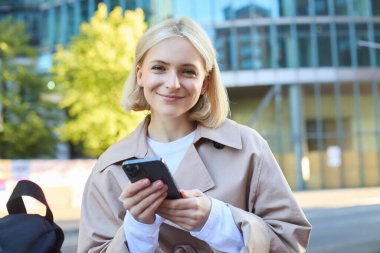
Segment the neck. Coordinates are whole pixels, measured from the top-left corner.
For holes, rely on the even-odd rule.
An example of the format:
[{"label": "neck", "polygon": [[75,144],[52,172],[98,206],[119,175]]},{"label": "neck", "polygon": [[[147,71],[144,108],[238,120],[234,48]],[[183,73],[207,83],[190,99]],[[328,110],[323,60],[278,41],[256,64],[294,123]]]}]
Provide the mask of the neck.
[{"label": "neck", "polygon": [[164,119],[156,117],[152,114],[151,117],[148,128],[148,136],[154,140],[161,142],[169,142],[174,141],[189,134],[196,129],[196,124],[186,118],[176,119]]}]

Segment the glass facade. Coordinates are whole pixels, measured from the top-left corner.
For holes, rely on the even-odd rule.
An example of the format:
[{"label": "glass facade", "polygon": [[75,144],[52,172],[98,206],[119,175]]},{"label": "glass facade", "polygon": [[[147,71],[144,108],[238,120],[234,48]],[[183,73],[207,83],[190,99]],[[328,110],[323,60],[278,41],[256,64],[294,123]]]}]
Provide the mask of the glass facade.
[{"label": "glass facade", "polygon": [[[215,44],[223,77],[231,98],[232,116],[235,120],[257,129],[267,139],[292,187],[298,189],[350,187],[380,184],[380,119],[379,115],[380,63],[380,3],[375,0],[248,0],[236,1],[228,0],[190,1],[173,0],[173,17],[188,16],[198,21],[209,33]],[[303,164],[303,160],[309,161],[307,169]]]},{"label": "glass facade", "polygon": [[[175,0],[173,4],[173,17],[188,16],[193,18],[208,28],[213,27],[216,31],[213,39],[218,43],[217,48],[220,53],[219,60],[223,70],[242,70],[254,68],[281,68],[312,67],[315,62],[317,67],[333,67],[335,57],[337,66],[348,67],[356,64],[360,67],[369,67],[370,52],[369,48],[358,47],[352,43],[358,41],[377,41],[379,30],[370,26],[378,27],[378,17],[374,16],[380,7],[378,1],[362,0],[283,0],[279,1],[275,0],[264,1],[256,0],[233,1],[229,0],[218,1],[214,0],[185,1]],[[352,54],[356,54],[357,62],[353,62]],[[373,34],[373,40],[370,39],[371,29]],[[295,57],[296,52],[303,52]],[[271,34],[269,30],[275,30]],[[354,53],[350,48],[354,47]],[[251,59],[249,64],[247,59]]]},{"label": "glass facade", "polygon": [[[5,12],[27,22],[35,44],[40,46],[42,52],[52,52],[56,44],[68,44],[71,37],[79,32],[80,23],[89,20],[99,2],[105,2],[110,9],[118,5],[125,9],[142,8],[150,25],[166,18],[186,16],[193,18],[203,26],[214,43],[224,82],[230,95],[233,119],[257,129],[269,142],[289,182],[294,189],[308,189],[380,185],[380,108],[379,104],[380,86],[380,1],[375,0],[188,0],[45,0],[25,1],[6,1],[11,8]],[[309,160],[309,168],[302,165],[303,159]],[[2,1],[0,5],[0,19],[2,14]]]}]

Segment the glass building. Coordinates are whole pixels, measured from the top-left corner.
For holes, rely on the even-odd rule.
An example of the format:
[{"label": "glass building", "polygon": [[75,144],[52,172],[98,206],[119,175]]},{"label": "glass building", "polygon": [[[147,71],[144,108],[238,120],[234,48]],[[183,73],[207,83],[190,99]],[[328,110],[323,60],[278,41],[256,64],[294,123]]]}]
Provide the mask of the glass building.
[{"label": "glass building", "polygon": [[267,139],[292,187],[298,189],[305,189],[368,186],[380,184],[380,107],[379,103],[380,57],[380,2],[376,0],[242,0],[238,1],[224,0],[206,1],[200,0],[186,1],[173,1],[173,13],[175,17],[184,16],[192,17],[203,25],[215,43],[224,80],[229,92],[233,119],[256,129]]},{"label": "glass building", "polygon": [[[376,0],[190,0],[103,0],[111,9],[118,4],[124,9],[141,8],[145,11],[148,23],[153,24],[168,17],[188,16],[194,19],[204,27],[213,41],[216,48],[224,82],[230,95],[232,118],[256,129],[267,139],[292,189],[311,189],[368,186],[380,185],[380,40],[380,1]],[[68,44],[71,36],[79,32],[80,23],[89,20],[100,0],[42,0],[8,1],[0,0],[0,18],[8,13],[27,23],[33,43],[41,48],[41,68],[47,68],[51,63],[50,56],[56,44]]]}]

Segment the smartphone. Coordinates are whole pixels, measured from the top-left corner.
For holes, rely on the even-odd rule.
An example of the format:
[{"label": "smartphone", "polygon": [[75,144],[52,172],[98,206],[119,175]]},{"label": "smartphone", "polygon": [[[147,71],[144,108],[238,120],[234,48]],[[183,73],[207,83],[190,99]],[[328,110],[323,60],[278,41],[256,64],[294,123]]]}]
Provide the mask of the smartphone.
[{"label": "smartphone", "polygon": [[166,199],[177,199],[182,197],[169,170],[164,162],[161,158],[153,157],[155,158],[147,158],[127,160],[122,163],[122,167],[129,179],[132,183],[144,178],[148,178],[152,182],[159,180],[162,180],[168,187],[167,195]]}]

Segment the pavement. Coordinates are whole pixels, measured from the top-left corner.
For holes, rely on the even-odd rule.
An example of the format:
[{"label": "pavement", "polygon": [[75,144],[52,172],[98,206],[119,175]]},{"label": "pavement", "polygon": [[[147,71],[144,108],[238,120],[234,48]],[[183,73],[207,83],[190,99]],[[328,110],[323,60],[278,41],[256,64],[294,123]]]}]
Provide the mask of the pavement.
[{"label": "pavement", "polygon": [[369,205],[375,205],[380,204],[380,187],[367,187],[365,188],[355,188],[335,189],[321,190],[307,191],[303,191],[295,192],[294,194],[298,202],[303,209],[312,208],[335,208],[356,206]]},{"label": "pavement", "polygon": [[[301,208],[305,210],[319,208],[336,208],[371,205],[380,205],[380,187],[367,187],[365,188],[356,188],[336,189],[318,190],[300,191],[294,192],[294,195],[301,207]],[[66,209],[64,210],[53,210],[55,219],[66,231],[76,230],[79,223],[80,209]]]},{"label": "pavement", "polygon": [[[380,219],[380,187],[368,187],[364,188],[353,188],[321,190],[295,191],[294,195],[313,227],[313,230],[309,246],[308,253],[380,253]],[[47,189],[46,194],[49,198],[50,206],[53,212],[55,221],[64,230],[65,238],[62,248],[62,253],[75,253],[77,248],[77,243],[80,212],[80,205],[72,208],[67,189],[60,189],[59,191],[55,190],[51,192]],[[37,213],[44,215],[46,210],[41,203]],[[0,218],[6,214],[0,210]],[[26,202],[27,208],[30,201]]]}]

